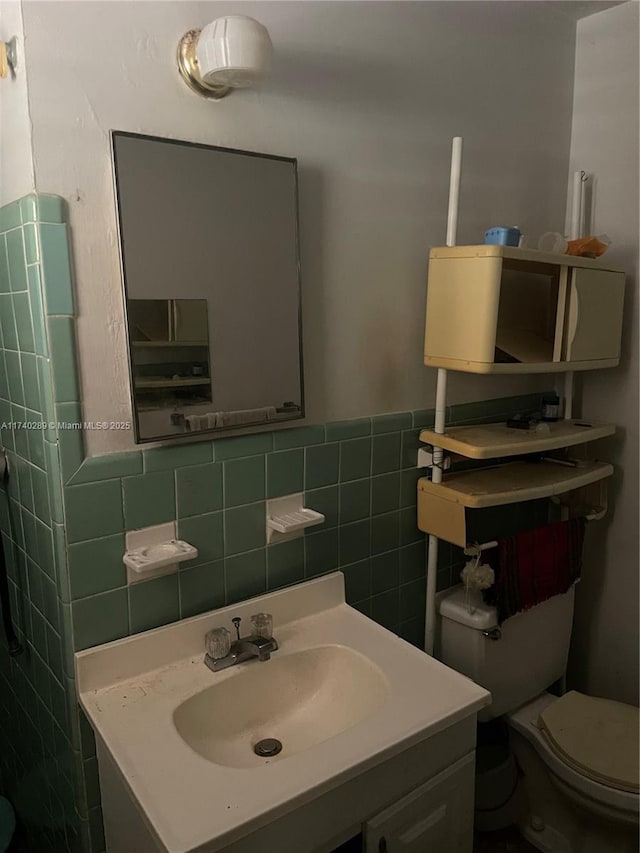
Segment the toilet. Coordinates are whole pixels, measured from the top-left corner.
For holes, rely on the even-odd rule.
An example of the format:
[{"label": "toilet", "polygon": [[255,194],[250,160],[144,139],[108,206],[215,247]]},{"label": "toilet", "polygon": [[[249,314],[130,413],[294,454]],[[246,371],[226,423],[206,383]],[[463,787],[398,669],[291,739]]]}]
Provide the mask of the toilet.
[{"label": "toilet", "polygon": [[478,714],[480,723],[502,716],[507,723],[510,743],[520,771],[527,805],[519,824],[521,832],[534,847],[546,853],[638,853],[638,761],[640,716],[637,708],[609,700],[591,697],[572,691],[559,697],[545,691],[565,675],[573,621],[574,588],[508,619],[499,628],[495,608],[484,603],[479,593],[468,595],[461,585],[443,594],[439,599],[440,626],[439,656],[444,663],[469,677],[492,693],[492,703]]}]

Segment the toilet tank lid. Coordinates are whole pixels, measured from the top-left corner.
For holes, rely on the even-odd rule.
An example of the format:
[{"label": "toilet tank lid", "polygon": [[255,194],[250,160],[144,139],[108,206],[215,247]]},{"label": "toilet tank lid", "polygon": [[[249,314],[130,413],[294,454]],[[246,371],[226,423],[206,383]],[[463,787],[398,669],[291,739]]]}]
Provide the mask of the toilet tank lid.
[{"label": "toilet tank lid", "polygon": [[482,601],[480,592],[472,592],[468,600],[464,585],[458,585],[449,593],[443,596],[440,602],[439,609],[441,617],[451,620],[471,628],[484,631],[498,626],[497,612],[495,607],[486,604]]}]

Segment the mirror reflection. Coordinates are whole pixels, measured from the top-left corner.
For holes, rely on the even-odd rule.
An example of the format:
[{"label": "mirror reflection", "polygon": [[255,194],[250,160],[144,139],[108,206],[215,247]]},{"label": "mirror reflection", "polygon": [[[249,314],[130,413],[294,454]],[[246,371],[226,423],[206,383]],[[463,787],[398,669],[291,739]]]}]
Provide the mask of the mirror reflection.
[{"label": "mirror reflection", "polygon": [[210,369],[208,315],[207,300],[170,299],[158,300],[129,299],[128,304],[129,329],[134,392],[139,415],[144,412],[172,408],[178,413],[180,409],[213,402]]},{"label": "mirror reflection", "polygon": [[129,344],[132,397],[138,442],[207,431],[240,429],[259,425],[271,430],[280,422],[303,417],[298,241],[296,162],[291,160],[114,131],[112,139]]}]

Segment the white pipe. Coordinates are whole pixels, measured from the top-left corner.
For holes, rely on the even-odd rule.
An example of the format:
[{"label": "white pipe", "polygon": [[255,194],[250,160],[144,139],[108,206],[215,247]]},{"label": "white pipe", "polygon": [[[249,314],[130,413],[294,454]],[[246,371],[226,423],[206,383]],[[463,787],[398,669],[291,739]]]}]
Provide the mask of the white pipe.
[{"label": "white pipe", "polygon": [[[428,545],[427,576],[425,611],[425,650],[428,655],[433,655],[436,618],[435,602],[438,559],[438,537],[429,534]],[[447,370],[439,368],[437,374],[435,420],[434,431],[438,434],[444,434],[446,416]],[[444,453],[442,448],[433,446],[433,457],[432,482],[441,484],[443,475],[442,466]]]},{"label": "white pipe", "polygon": [[452,149],[448,211],[446,245],[449,246],[456,246],[456,241],[460,183],[462,159],[462,137],[454,137],[452,143]]},{"label": "white pipe", "polygon": [[582,212],[582,197],[583,191],[582,170],[574,171],[573,180],[573,185],[570,228],[569,239],[576,239],[581,236],[582,226],[581,216]]},{"label": "white pipe", "polygon": [[573,388],[574,375],[573,371],[567,371],[564,376],[564,419],[568,420],[572,418]]}]

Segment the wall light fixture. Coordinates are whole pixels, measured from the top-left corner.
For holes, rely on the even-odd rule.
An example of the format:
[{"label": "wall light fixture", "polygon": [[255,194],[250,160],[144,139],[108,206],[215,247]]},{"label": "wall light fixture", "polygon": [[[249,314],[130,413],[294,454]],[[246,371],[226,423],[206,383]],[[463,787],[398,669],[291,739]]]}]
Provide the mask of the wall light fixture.
[{"label": "wall light fixture", "polygon": [[6,42],[0,41],[0,78],[11,76],[15,78],[18,61],[17,56],[17,40],[15,36]]},{"label": "wall light fixture", "polygon": [[212,99],[224,98],[232,89],[251,86],[263,80],[270,71],[273,48],[267,29],[257,21],[247,16],[228,16],[214,20],[201,30],[195,29],[185,33],[178,46],[177,60],[180,73],[186,84],[199,95]]}]

